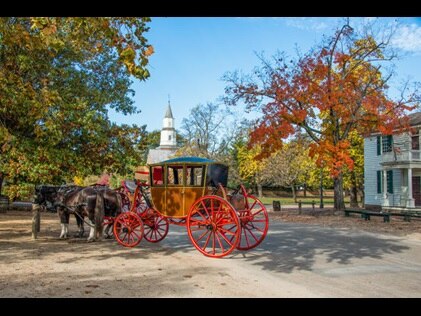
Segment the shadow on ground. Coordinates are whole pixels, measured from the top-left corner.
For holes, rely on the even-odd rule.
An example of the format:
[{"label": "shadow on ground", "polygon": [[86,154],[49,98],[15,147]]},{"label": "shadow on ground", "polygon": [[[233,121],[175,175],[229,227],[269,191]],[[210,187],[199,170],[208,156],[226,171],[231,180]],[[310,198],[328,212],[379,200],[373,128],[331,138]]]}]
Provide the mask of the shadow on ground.
[{"label": "shadow on ground", "polygon": [[[401,244],[398,238],[379,236],[362,232],[351,231],[346,229],[328,228],[315,225],[296,224],[280,222],[271,222],[268,235],[261,245],[249,251],[243,252],[238,250],[222,260],[242,260],[274,272],[289,273],[295,270],[303,270],[312,271],[316,258],[324,257],[327,262],[346,265],[356,258],[369,258],[380,259],[386,254],[404,252],[410,248]],[[59,254],[71,252],[81,254],[67,259],[62,258],[57,262],[66,263],[73,263],[90,258],[100,262],[109,258],[116,256],[126,259],[129,266],[130,260],[154,258],[158,255],[170,256],[178,254],[191,253],[197,256],[202,256],[192,245],[189,239],[185,228],[171,225],[167,238],[158,244],[152,244],[144,240],[137,246],[133,248],[125,248],[121,246],[114,240],[104,240],[100,242],[90,243],[74,238],[67,240],[61,240],[57,238],[60,232],[58,220],[51,215],[44,219],[45,229],[41,231],[39,239],[33,242],[30,238],[30,218],[19,225],[8,223],[7,218],[3,217],[0,222],[0,261],[5,264],[18,262],[22,260],[34,260],[53,255],[59,258]],[[9,256],[12,252],[18,255]]]}]

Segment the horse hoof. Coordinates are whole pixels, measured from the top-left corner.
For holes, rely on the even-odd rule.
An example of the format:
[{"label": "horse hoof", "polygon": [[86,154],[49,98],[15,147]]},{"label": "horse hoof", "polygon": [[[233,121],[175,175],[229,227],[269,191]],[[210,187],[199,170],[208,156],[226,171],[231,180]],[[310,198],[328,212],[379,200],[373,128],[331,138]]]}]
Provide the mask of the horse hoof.
[{"label": "horse hoof", "polygon": [[96,241],[93,239],[94,238],[90,239],[87,239],[87,241],[88,243]]}]

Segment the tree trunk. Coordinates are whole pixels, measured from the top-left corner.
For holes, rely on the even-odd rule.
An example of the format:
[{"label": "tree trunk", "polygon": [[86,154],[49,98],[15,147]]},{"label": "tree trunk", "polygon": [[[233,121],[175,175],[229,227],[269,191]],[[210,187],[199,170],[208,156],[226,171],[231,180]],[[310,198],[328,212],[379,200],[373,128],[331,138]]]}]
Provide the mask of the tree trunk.
[{"label": "tree trunk", "polygon": [[358,190],[356,176],[355,172],[352,172],[351,175],[351,180],[350,199],[350,207],[358,207]]},{"label": "tree trunk", "polygon": [[343,177],[341,172],[338,177],[334,179],[334,207],[336,211],[343,210],[345,209],[344,197],[343,192]]},{"label": "tree trunk", "polygon": [[2,192],[2,187],[3,179],[3,175],[4,174],[0,173],[0,197],[2,194],[1,195]]},{"label": "tree trunk", "polygon": [[262,190],[262,186],[259,182],[257,185],[258,198],[261,199],[263,197]]},{"label": "tree trunk", "polygon": [[303,186],[304,188],[304,197],[308,196],[307,195],[307,185],[305,182]]},{"label": "tree trunk", "polygon": [[293,197],[295,204],[297,202],[297,198],[295,188],[295,184],[294,184],[291,186],[292,190]]}]

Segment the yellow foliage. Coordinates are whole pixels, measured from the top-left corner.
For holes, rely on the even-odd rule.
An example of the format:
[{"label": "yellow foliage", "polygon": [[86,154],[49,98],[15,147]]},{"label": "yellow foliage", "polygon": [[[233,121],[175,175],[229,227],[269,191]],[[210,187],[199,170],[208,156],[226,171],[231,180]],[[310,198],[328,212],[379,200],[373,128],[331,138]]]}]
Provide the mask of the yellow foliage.
[{"label": "yellow foliage", "polygon": [[237,156],[239,167],[239,173],[242,180],[247,181],[251,181],[259,183],[261,179],[260,178],[261,171],[265,168],[265,160],[256,160],[256,156],[261,153],[261,146],[256,146],[249,150],[246,145],[241,145],[236,147],[238,152]]},{"label": "yellow foliage", "polygon": [[74,184],[79,186],[83,186],[84,182],[83,178],[78,176],[74,176],[73,179]]}]

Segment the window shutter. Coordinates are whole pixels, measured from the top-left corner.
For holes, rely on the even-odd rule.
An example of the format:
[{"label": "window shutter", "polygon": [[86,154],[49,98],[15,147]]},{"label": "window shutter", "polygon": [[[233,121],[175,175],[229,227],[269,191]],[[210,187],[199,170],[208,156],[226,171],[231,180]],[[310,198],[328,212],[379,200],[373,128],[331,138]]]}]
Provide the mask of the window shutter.
[{"label": "window shutter", "polygon": [[377,171],[377,193],[380,194],[382,193],[382,171]]},{"label": "window shutter", "polygon": [[393,170],[389,170],[388,172],[387,170],[387,192],[393,194]]},{"label": "window shutter", "polygon": [[377,155],[381,155],[381,144],[382,146],[381,140],[381,136],[377,136]]},{"label": "window shutter", "polygon": [[392,149],[392,141],[393,143],[392,135],[388,135],[387,138],[387,145],[389,149],[390,147],[390,152]]}]

